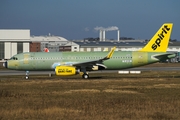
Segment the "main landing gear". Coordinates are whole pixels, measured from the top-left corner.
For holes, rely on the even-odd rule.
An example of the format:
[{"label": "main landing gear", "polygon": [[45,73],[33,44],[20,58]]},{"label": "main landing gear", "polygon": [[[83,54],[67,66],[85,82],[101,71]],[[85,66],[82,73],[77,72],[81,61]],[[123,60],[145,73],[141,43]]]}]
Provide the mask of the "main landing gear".
[{"label": "main landing gear", "polygon": [[81,71],[80,73],[82,76],[82,78],[87,79],[89,78],[89,76],[87,72],[86,73],[86,68],[85,67],[81,68],[82,73]]},{"label": "main landing gear", "polygon": [[89,75],[86,73],[85,72],[82,76],[82,78],[87,79],[89,78]]}]

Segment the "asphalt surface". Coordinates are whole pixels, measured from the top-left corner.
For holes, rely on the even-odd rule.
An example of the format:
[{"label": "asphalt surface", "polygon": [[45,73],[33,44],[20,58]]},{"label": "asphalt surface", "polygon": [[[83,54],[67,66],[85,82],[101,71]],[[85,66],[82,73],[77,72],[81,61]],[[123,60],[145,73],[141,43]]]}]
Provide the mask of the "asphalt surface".
[{"label": "asphalt surface", "polygon": [[[95,71],[91,71],[91,73],[118,73],[118,71],[180,71],[180,67],[141,67],[139,68],[126,69],[122,70],[109,70]],[[25,71],[8,70],[7,70],[0,70],[0,76],[4,76],[17,75],[25,75]],[[55,72],[53,71],[29,71],[29,75],[44,75],[55,74]]]}]

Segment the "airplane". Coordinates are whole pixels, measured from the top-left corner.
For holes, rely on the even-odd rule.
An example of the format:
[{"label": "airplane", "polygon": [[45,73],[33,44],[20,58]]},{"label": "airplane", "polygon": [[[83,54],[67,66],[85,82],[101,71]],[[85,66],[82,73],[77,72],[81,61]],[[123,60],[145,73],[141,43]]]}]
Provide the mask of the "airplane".
[{"label": "airplane", "polygon": [[86,79],[90,78],[87,71],[104,70],[118,70],[130,68],[137,67],[162,61],[171,58],[173,58],[177,55],[174,53],[170,53],[166,52],[168,45],[173,25],[173,23],[164,23],[155,34],[152,38],[145,46],[145,47],[140,50],[136,51],[115,51],[116,47],[112,48],[110,52],[106,51],[92,52],[28,52],[17,54],[12,57],[4,63],[4,67],[15,70],[21,70],[26,71],[26,75],[25,79],[29,79],[29,71],[41,71],[50,70],[55,71],[56,76],[66,76],[75,75],[79,74],[82,75],[82,78]]}]

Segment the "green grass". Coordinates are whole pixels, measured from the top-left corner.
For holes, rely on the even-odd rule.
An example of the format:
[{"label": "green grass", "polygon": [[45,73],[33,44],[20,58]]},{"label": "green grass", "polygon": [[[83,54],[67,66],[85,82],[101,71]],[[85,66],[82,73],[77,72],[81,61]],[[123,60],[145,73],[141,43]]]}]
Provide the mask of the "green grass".
[{"label": "green grass", "polygon": [[46,76],[31,76],[31,80],[24,80],[22,76],[4,76],[0,78],[0,119],[72,119],[78,119],[82,120],[86,119],[90,120],[113,119],[123,119],[127,120],[132,119],[141,119],[145,120],[162,119],[166,120],[167,119],[180,119],[180,78],[179,80],[180,74],[177,72],[155,72],[145,72],[139,75],[119,75],[110,73],[102,74],[91,74],[91,79],[87,80],[83,80],[80,76],[64,77],[60,77],[54,76],[50,78]]}]

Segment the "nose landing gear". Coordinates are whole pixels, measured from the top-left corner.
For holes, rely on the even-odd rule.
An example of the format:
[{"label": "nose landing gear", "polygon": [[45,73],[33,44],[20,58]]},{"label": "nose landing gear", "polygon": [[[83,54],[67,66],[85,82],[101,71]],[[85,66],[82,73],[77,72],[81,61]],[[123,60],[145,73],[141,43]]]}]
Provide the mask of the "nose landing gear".
[{"label": "nose landing gear", "polygon": [[26,80],[29,79],[29,71],[26,71],[26,77],[25,78]]}]

